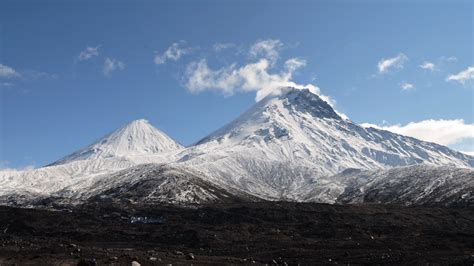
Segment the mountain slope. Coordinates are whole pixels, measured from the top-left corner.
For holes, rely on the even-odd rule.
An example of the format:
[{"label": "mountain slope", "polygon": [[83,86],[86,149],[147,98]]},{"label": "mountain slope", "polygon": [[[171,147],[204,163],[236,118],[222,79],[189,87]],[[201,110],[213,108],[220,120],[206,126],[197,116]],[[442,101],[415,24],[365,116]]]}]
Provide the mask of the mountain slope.
[{"label": "mountain slope", "polygon": [[102,138],[96,142],[85,148],[71,154],[51,164],[52,165],[64,164],[70,162],[80,160],[89,160],[110,158],[129,157],[148,155],[152,155],[160,153],[178,150],[184,147],[162,132],[149,124],[147,120],[142,119],[136,120]]},{"label": "mountain slope", "polygon": [[139,204],[176,204],[180,205],[199,204],[218,202],[223,203],[253,201],[257,199],[235,190],[227,190],[205,180],[203,174],[183,167],[175,167],[167,165],[150,164],[136,166],[119,172],[99,180],[92,185],[80,196],[91,201],[98,201],[131,202]]},{"label": "mountain slope", "polygon": [[204,174],[188,168],[163,164],[142,164],[131,166],[122,170],[111,173],[104,173],[100,175],[90,176],[86,179],[80,179],[73,183],[69,183],[48,193],[40,190],[17,189],[5,194],[0,193],[0,203],[15,206],[62,206],[75,205],[87,202],[94,203],[139,204],[137,205],[157,204],[190,205],[216,203],[230,203],[256,201],[262,201],[261,198],[254,197],[244,192],[227,188],[220,187],[206,180]]},{"label": "mountain slope", "polygon": [[424,164],[436,166],[465,167],[474,167],[474,158],[437,144],[427,142],[381,130],[370,128],[366,129],[348,120],[341,118],[332,107],[310,91],[289,88],[280,95],[266,97],[235,120],[179,154],[180,158],[178,162],[195,167],[212,178],[214,182],[230,185],[256,195],[264,195],[269,198],[280,198],[299,199],[294,193],[298,188],[317,181],[327,184],[331,183],[328,177],[349,168],[368,169],[381,169],[418,164]]},{"label": "mountain slope", "polygon": [[413,166],[395,168],[387,170],[365,171],[347,171],[336,176],[335,179],[346,184],[346,189],[342,194],[338,196],[337,202],[342,203],[385,203],[411,205],[416,204],[433,205],[437,204],[450,205],[454,204],[459,205],[474,206],[474,171],[470,169],[465,169],[445,167],[432,167],[424,165],[417,165]]}]

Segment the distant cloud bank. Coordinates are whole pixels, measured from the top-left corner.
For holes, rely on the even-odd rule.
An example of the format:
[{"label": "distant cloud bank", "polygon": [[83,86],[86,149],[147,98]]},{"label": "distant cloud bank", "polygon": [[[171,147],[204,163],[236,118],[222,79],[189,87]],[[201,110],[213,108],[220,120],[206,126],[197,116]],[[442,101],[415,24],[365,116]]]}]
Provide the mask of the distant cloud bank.
[{"label": "distant cloud bank", "polygon": [[422,140],[437,143],[443,145],[449,145],[458,143],[466,139],[474,138],[474,124],[466,124],[463,119],[445,120],[435,120],[431,119],[417,122],[411,122],[405,125],[400,125],[400,124],[388,126],[382,125],[382,126],[366,123],[360,124],[365,127],[371,127],[390,131],[399,134],[413,137]]}]

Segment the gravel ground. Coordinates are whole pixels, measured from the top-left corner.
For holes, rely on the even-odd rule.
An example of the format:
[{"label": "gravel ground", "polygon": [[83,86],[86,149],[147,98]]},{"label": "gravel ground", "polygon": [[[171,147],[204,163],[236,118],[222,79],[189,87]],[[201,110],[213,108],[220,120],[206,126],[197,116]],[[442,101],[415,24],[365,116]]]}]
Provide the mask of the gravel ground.
[{"label": "gravel ground", "polygon": [[347,264],[449,264],[474,265],[474,210],[470,208],[420,207],[407,207],[388,205],[333,205],[310,203],[262,202],[205,206],[197,208],[181,208],[166,206],[151,206],[129,205],[125,206],[99,205],[89,205],[67,210],[47,210],[0,207],[0,265],[131,265],[133,261],[146,265],[161,265],[170,263],[175,265],[228,264],[273,264],[284,265]]}]

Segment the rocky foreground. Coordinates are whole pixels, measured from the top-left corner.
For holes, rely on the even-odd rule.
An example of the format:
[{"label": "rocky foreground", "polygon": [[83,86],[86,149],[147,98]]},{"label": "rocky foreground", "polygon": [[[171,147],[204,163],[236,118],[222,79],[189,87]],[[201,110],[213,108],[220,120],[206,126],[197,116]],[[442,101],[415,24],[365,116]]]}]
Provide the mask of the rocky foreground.
[{"label": "rocky foreground", "polygon": [[197,208],[186,208],[155,206],[131,206],[91,205],[65,210],[46,210],[0,207],[0,265],[112,265],[213,264],[276,264],[280,265],[351,264],[368,263],[406,265],[431,263],[442,264],[461,264],[472,265],[474,261],[474,212],[473,208],[417,207],[406,207],[390,205],[332,205],[309,203],[262,202],[205,206]]}]

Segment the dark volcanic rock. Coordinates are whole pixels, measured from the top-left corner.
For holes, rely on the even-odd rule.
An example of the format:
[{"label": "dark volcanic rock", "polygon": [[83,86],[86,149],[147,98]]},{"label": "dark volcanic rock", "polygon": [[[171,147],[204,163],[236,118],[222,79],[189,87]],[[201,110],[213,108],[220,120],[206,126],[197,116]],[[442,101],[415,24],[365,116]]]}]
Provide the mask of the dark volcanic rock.
[{"label": "dark volcanic rock", "polygon": [[[151,263],[168,264],[189,264],[191,259],[193,264],[237,264],[246,263],[290,265],[341,264],[450,264],[472,264],[474,251],[474,212],[473,208],[415,207],[407,207],[392,205],[333,205],[306,203],[263,202],[259,203],[214,205],[197,208],[180,208],[168,206],[132,205],[127,206],[99,205],[82,206],[68,212],[0,207],[0,264],[32,264],[37,265],[67,263],[71,265],[90,263],[128,265],[134,260],[145,266]],[[130,223],[130,217],[163,217],[164,223]],[[80,252],[73,251],[80,248]]]}]

